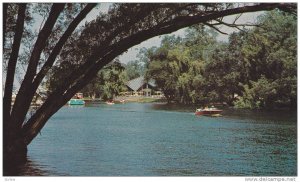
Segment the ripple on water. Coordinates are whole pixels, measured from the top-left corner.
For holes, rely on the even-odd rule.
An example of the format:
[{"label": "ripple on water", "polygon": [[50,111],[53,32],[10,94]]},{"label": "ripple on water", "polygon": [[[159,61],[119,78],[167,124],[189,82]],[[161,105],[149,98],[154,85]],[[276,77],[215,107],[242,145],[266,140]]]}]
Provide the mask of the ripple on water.
[{"label": "ripple on water", "polygon": [[113,105],[97,104],[92,107],[64,107],[50,119],[41,133],[30,145],[28,154],[30,161],[22,169],[19,175],[50,175],[59,176],[63,175],[78,176],[269,176],[297,176],[297,130],[295,117],[276,116],[274,121],[271,116],[266,116],[260,113],[245,114],[231,113],[218,118],[204,117],[198,117],[193,114],[194,108],[185,108],[171,107],[159,104],[126,103]]}]

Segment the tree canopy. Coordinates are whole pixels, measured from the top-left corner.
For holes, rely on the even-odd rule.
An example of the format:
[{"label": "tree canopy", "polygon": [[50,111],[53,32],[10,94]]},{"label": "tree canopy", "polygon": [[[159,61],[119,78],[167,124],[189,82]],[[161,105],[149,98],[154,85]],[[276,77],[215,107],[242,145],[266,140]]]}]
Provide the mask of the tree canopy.
[{"label": "tree canopy", "polygon": [[185,39],[166,36],[162,41],[161,47],[155,49],[151,56],[149,56],[150,62],[147,71],[147,76],[155,79],[169,101],[173,100],[177,102],[187,104],[191,103],[206,104],[213,102],[225,102],[230,105],[240,108],[270,108],[287,106],[296,107],[297,63],[297,33],[296,29],[297,25],[296,16],[275,10],[259,16],[258,26],[251,29],[245,29],[237,33],[231,33],[228,43],[221,42],[217,42],[215,38],[215,32],[200,25],[193,26],[189,28]]},{"label": "tree canopy", "polygon": [[112,100],[117,96],[123,91],[126,91],[126,82],[128,79],[126,74],[125,69],[121,63],[117,61],[114,62],[104,67],[103,69],[99,71],[97,75],[88,85],[83,88],[80,92],[84,93],[84,95],[89,97],[92,98],[100,98],[104,100]]}]

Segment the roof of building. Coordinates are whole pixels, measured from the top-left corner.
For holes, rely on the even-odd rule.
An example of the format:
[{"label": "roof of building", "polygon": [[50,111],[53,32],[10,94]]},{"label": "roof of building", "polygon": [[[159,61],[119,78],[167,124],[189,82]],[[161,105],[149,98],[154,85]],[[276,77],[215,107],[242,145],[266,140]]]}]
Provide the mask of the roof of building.
[{"label": "roof of building", "polygon": [[142,76],[137,78],[136,78],[129,81],[128,81],[126,85],[131,89],[135,91],[136,91],[140,88],[146,83],[147,83],[152,87],[156,87],[155,81],[152,79],[151,79],[147,82],[144,78],[144,76]]}]

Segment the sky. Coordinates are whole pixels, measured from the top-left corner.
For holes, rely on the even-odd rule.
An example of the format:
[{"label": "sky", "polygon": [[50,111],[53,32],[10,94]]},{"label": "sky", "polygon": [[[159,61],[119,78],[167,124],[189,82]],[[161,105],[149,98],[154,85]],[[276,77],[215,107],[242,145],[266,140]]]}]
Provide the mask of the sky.
[{"label": "sky", "polygon": [[[163,37],[164,36],[156,36],[141,43],[129,49],[121,55],[120,54],[119,59],[121,62],[126,64],[127,62],[132,61],[137,59],[137,53],[138,55],[140,49],[144,47],[146,48],[150,48],[154,46],[158,47],[160,44]],[[111,3],[100,3],[100,6],[93,10],[87,15],[86,19],[82,21],[83,22],[79,25],[84,25],[85,22],[88,22],[96,18],[100,11],[101,12],[106,13]],[[246,13],[241,16],[236,23],[241,23],[245,24],[246,23],[248,24],[255,23],[258,16],[262,14],[262,12],[257,12],[253,13]],[[237,29],[232,28],[225,26],[219,26],[220,30],[227,33],[228,34],[238,31]],[[187,28],[184,28],[170,34],[168,35],[172,35],[184,37],[185,35],[185,29]],[[226,35],[218,33],[217,41],[228,41],[228,35]],[[237,15],[232,15],[234,16],[229,16],[224,18],[224,22],[231,23],[232,23]]]}]

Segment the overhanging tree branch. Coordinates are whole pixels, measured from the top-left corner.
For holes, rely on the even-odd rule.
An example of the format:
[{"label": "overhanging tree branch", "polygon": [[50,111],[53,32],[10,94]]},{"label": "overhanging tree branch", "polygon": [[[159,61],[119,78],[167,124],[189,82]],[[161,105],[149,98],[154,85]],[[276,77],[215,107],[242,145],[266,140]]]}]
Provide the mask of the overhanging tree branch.
[{"label": "overhanging tree branch", "polygon": [[293,14],[293,15],[297,16],[297,3],[282,3],[280,4],[282,5],[277,8],[285,12]]},{"label": "overhanging tree branch", "polygon": [[242,14],[238,14],[240,15],[236,16],[232,24],[235,24],[238,19],[242,16]]},{"label": "overhanging tree branch", "polygon": [[[143,20],[144,18],[148,16],[148,12],[141,11],[135,20],[125,24],[122,26],[118,26],[109,36],[105,37],[105,38],[98,48],[99,49],[94,50],[95,53],[88,58],[87,59],[84,64],[80,66],[80,68],[76,70],[76,74],[71,74],[66,78],[66,82],[63,83],[63,85],[59,86],[57,90],[53,94],[57,95],[59,93],[63,93],[66,86],[72,84],[73,80],[75,80],[82,75],[86,74],[86,70],[89,70],[94,65],[101,55],[105,55],[107,51],[111,50],[111,46],[106,46],[109,45],[113,40],[113,39],[121,34],[125,31],[127,31],[138,22]],[[157,5],[154,5],[146,8],[150,11],[154,11],[156,8],[157,10]],[[75,72],[75,70],[74,69],[73,73]]]},{"label": "overhanging tree branch", "polygon": [[27,97],[27,93],[32,90],[31,85],[32,87],[32,81],[36,73],[37,68],[41,53],[44,48],[46,44],[46,42],[50,35],[54,26],[59,15],[63,9],[65,4],[60,3],[58,4],[54,4],[51,9],[49,16],[43,28],[40,32],[36,41],[34,48],[32,52],[24,79],[21,85],[18,93],[16,98],[14,106],[12,110],[12,118],[10,118],[14,121],[12,122],[23,123],[19,121],[23,121],[29,108],[28,103],[31,103],[31,99]]},{"label": "overhanging tree branch", "polygon": [[6,36],[6,30],[7,16],[8,7],[8,3],[3,3],[3,40],[2,38],[3,42],[3,49],[4,51]]},{"label": "overhanging tree branch", "polygon": [[[97,4],[88,4],[76,17],[70,24],[67,29],[61,37],[53,49],[50,55],[40,71],[36,76],[33,82],[34,83],[27,83],[31,86],[27,88],[26,92],[27,102],[23,102],[23,107],[26,108],[30,107],[31,102],[30,102],[33,98],[36,91],[41,82],[55,61],[56,58],[67,40],[71,35],[74,31],[75,29],[78,25],[86,16]],[[20,127],[22,124],[22,122],[19,122]],[[25,116],[26,113],[22,114]]]},{"label": "overhanging tree branch", "polygon": [[212,24],[206,23],[203,24],[212,28],[218,32],[225,35],[229,35],[228,34],[222,31],[216,27]]},{"label": "overhanging tree branch", "polygon": [[46,42],[50,35],[58,17],[63,10],[65,4],[54,4],[52,7],[48,18],[39,34],[30,58],[26,74],[24,78],[24,81],[27,82],[27,80],[30,81],[32,81],[33,77],[35,76],[39,59],[42,51],[46,44]]},{"label": "overhanging tree branch", "polygon": [[[34,80],[29,91],[28,91],[26,96],[28,100],[32,100],[37,89],[42,80],[51,67],[55,61],[56,58],[67,40],[71,35],[74,31],[78,25],[86,16],[97,4],[93,3],[94,4],[88,4],[75,18],[70,24],[67,29],[61,37],[53,49],[49,57],[38,74],[37,75]],[[23,107],[30,107],[31,102],[26,102],[28,103],[23,103]],[[22,123],[22,122],[18,123],[21,127]]]},{"label": "overhanging tree branch", "polygon": [[71,23],[68,27],[64,34],[62,36],[53,49],[50,55],[38,74],[37,75],[33,82],[33,87],[36,89],[51,67],[55,61],[63,46],[67,40],[71,35],[74,31],[75,29],[78,25],[86,16],[97,4],[96,3],[92,3],[87,5],[86,6],[76,17]]},{"label": "overhanging tree branch", "polygon": [[[16,66],[18,58],[19,51],[22,37],[24,27],[25,17],[26,8],[26,4],[18,4],[18,7],[19,6],[17,19],[15,32],[14,39],[12,47],[12,51],[9,58],[7,71],[6,78],[4,94],[3,103],[3,116],[4,122],[8,122],[9,120],[11,107],[12,95]],[[3,20],[6,21],[6,19]]]}]

